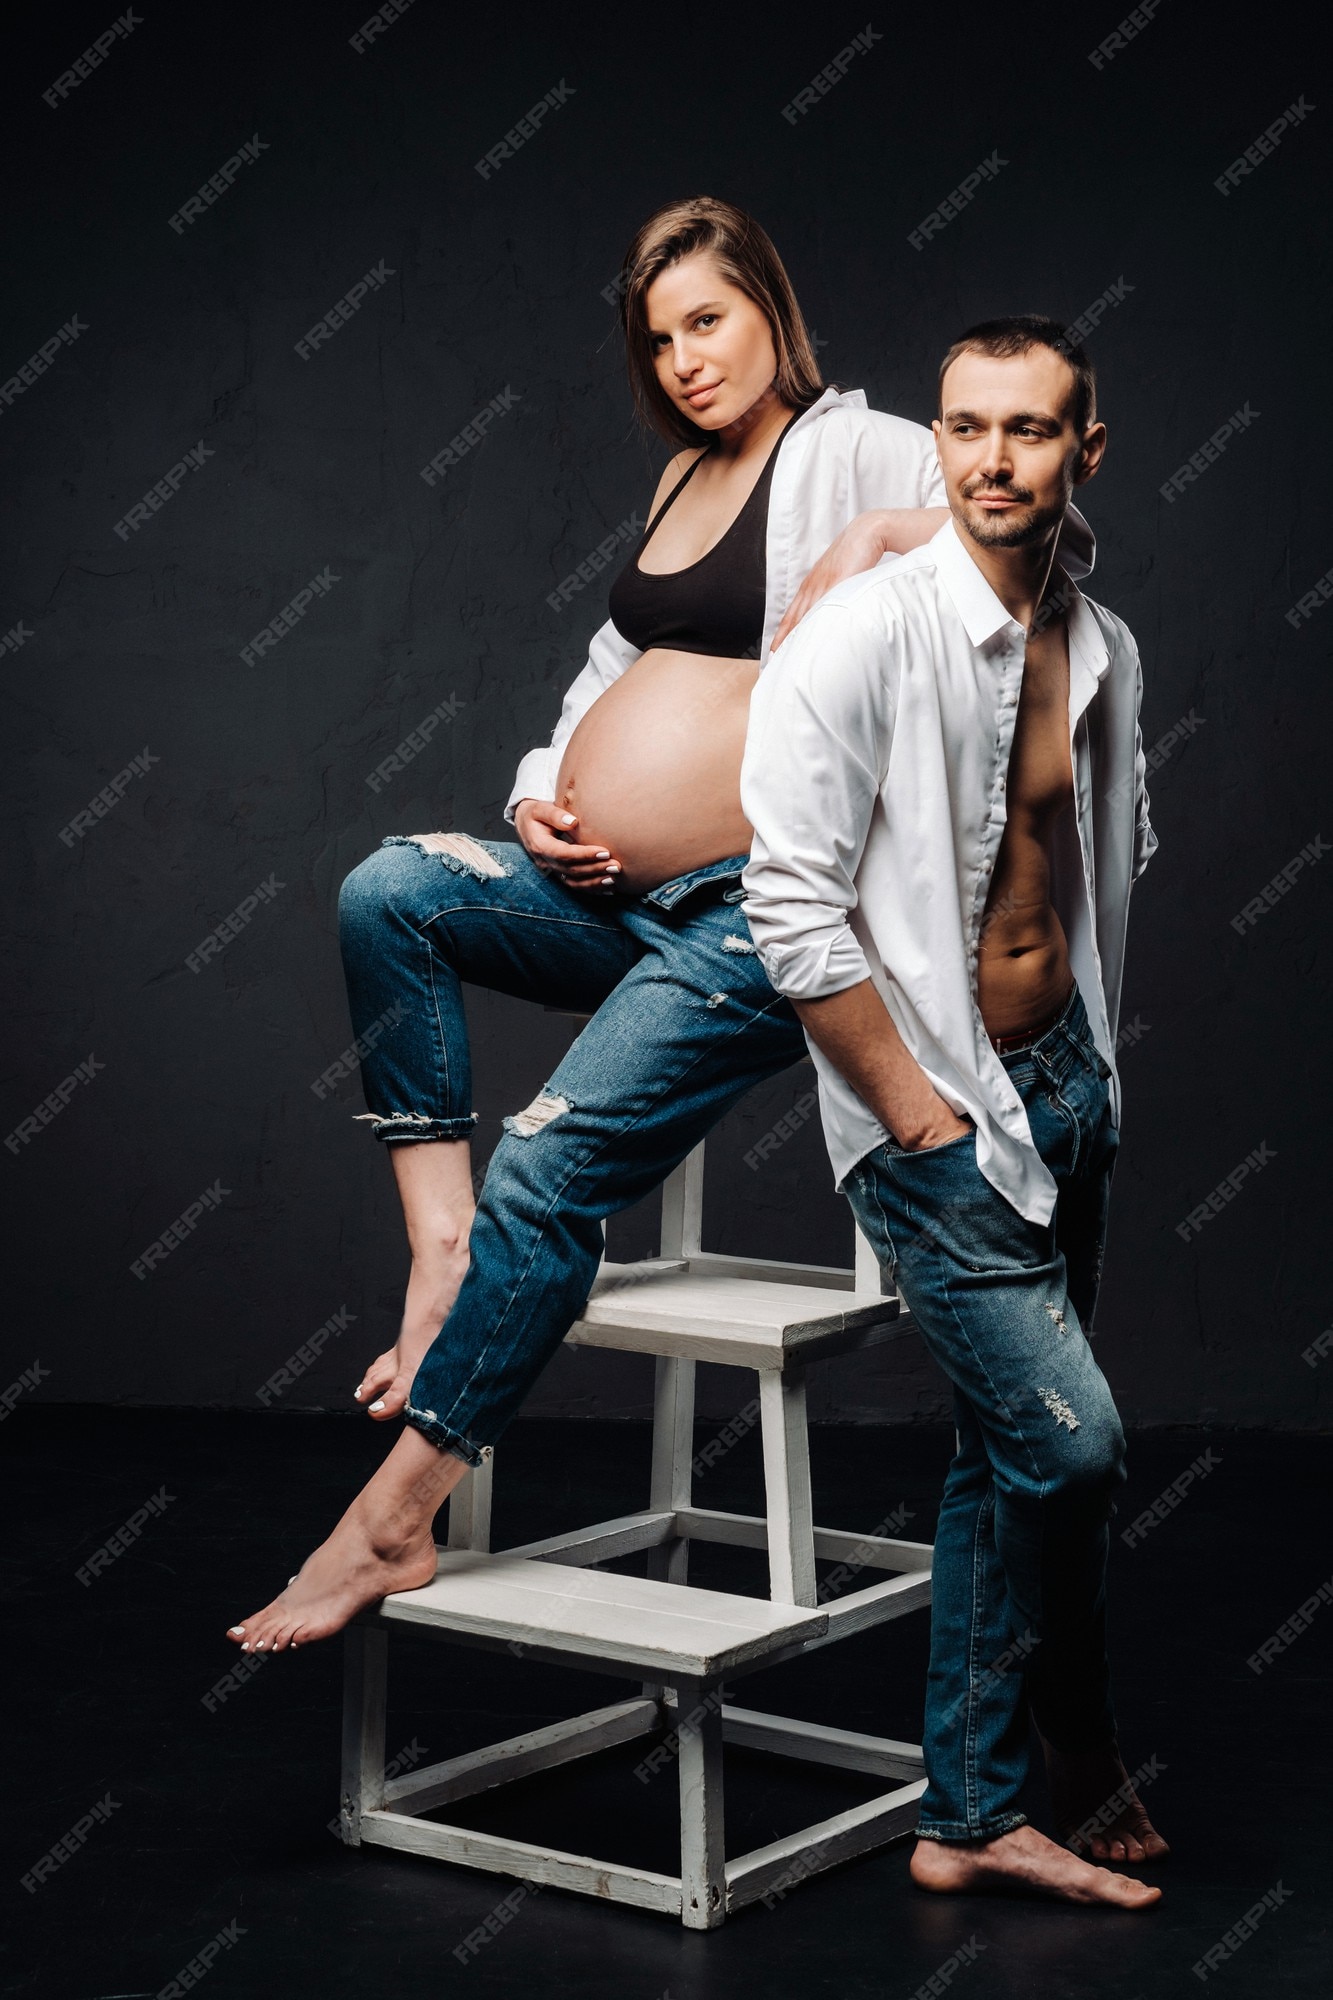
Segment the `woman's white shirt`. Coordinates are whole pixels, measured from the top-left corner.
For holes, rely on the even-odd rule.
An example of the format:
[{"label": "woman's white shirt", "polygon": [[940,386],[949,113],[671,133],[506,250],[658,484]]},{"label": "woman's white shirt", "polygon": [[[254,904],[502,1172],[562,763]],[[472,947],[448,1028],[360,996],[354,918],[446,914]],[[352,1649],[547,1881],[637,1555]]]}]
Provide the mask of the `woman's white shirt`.
[{"label": "woman's white shirt", "polygon": [[[827,547],[855,517],[874,507],[943,507],[944,491],[933,436],[924,426],[867,407],[863,389],[828,389],[797,418],[779,445],[768,502],[767,571],[759,665],[766,662],[784,612]],[[568,692],[552,740],[522,759],[504,816],[511,821],[519,799],[553,799],[565,745],[596,700],[641,654],[608,620],[593,636],[585,668]]]}]

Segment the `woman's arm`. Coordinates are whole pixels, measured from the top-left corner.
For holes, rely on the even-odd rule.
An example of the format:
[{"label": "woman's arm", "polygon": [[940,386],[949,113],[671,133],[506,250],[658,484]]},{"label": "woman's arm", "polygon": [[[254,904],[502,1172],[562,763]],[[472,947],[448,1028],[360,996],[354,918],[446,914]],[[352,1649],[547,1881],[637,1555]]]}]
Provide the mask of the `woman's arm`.
[{"label": "woman's arm", "polygon": [[[788,634],[826,593],[848,577],[874,567],[886,553],[903,554],[929,541],[949,517],[949,507],[941,505],[909,509],[879,509],[862,512],[838,535],[806,577],[778,627],[771,650],[776,651]],[[1072,505],[1067,511],[1061,533],[1057,557],[1072,577],[1088,575],[1095,555],[1095,539],[1085,518]]]},{"label": "woman's arm", "polygon": [[[600,864],[610,859],[606,851],[576,844],[577,816],[555,809],[556,783],[564,750],[577,725],[599,697],[642,653],[624,639],[610,619],[592,636],[587,663],[565,695],[559,719],[549,745],[534,748],[521,759],[503,816],[514,825],[522,844],[539,866],[556,869],[571,888],[603,888],[606,871]],[[648,514],[649,522],[696,452],[688,450],[674,456],[663,471]],[[619,862],[611,861],[612,872],[619,872]]]},{"label": "woman's arm", "polygon": [[949,516],[947,505],[904,509],[876,509],[861,513],[838,535],[806,577],[774,635],[773,652],[818,600],[843,579],[875,566],[885,553],[904,553],[930,540]]}]

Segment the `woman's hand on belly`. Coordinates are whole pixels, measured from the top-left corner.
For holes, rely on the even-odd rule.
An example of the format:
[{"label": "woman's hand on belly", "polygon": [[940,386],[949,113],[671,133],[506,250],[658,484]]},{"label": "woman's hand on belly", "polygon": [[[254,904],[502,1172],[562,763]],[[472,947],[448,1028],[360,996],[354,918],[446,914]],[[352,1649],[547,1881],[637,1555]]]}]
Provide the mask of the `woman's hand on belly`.
[{"label": "woman's hand on belly", "polygon": [[557,873],[569,888],[610,892],[622,867],[605,846],[577,842],[578,820],[574,813],[553,802],[524,799],[515,808],[514,826],[524,847],[540,870]]},{"label": "woman's hand on belly", "polygon": [[751,692],[759,670],[755,662],[653,648],[641,655],[594,703],[577,726],[565,750],[557,783],[557,809],[578,814],[580,833],[621,861],[620,887],[638,894],[686,871],[749,849],[752,832],[740,809],[739,780]]}]

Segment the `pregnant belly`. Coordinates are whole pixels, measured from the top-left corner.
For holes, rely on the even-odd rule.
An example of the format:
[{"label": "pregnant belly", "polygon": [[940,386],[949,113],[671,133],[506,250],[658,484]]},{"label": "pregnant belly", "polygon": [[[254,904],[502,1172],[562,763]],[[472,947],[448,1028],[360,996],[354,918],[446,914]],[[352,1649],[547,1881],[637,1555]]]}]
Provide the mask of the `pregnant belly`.
[{"label": "pregnant belly", "polygon": [[557,783],[557,802],[579,815],[578,841],[604,846],[622,863],[624,888],[638,894],[707,863],[748,851],[752,835],[740,809],[739,778],[751,693],[759,670],[755,662],[651,648],[599,697],[575,729],[564,752]]}]

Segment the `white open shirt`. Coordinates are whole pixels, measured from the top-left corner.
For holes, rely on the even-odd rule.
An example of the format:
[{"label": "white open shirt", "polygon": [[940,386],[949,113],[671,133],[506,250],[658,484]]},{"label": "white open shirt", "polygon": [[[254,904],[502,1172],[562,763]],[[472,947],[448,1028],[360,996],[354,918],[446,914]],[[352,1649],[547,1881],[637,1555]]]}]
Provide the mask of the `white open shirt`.
[{"label": "white open shirt", "polygon": [[[988,1037],[974,996],[979,940],[986,899],[1006,819],[1005,784],[1024,667],[1026,635],[989,586],[950,519],[927,545],[840,584],[795,628],[755,685],[741,784],[741,805],[755,832],[742,907],[772,986],[791,999],[815,999],[871,979],[904,1042],[950,1107],[975,1121],[978,1168],[999,1193],[1032,1222],[1050,1221],[1057,1185],[1033,1145],[1023,1104]],[[1122,621],[1069,586],[1069,724],[1076,811],[1060,814],[1052,834],[1051,891],[1097,1046],[1111,1069],[1111,1114],[1119,1123],[1120,1096],[1114,1056],[1130,889],[1158,844],[1149,822],[1138,715],[1143,679],[1135,643]],[[887,1134],[860,1096],[813,1044],[827,1146],[837,1182]]]},{"label": "white open shirt", "polygon": [[[770,491],[766,538],[766,597],[759,665],[766,664],[777,627],[807,574],[840,532],[862,511],[945,506],[946,496],[932,432],[921,425],[868,407],[864,391],[829,388],[791,424],[778,447]],[[521,761],[505,811],[507,821],[522,798],[554,800],[561,756],[578,722],[598,697],[642,654],[608,621],[593,635],[586,665],[568,690],[551,744],[532,750]],[[1093,544],[1086,521],[1075,517],[1087,561],[1066,545],[1060,551],[1068,573],[1077,577],[1089,574]]]}]

